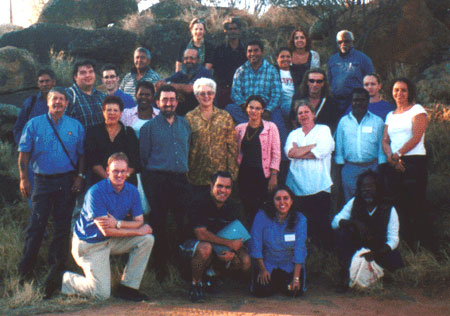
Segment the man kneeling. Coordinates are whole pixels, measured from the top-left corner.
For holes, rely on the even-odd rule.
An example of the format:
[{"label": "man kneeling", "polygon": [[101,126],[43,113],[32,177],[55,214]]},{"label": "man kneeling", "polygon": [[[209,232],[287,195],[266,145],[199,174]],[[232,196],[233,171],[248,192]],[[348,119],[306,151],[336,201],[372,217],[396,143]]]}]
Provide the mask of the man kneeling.
[{"label": "man kneeling", "polygon": [[71,272],[51,271],[46,281],[45,294],[48,299],[59,288],[63,294],[75,294],[87,296],[93,296],[99,299],[106,299],[110,297],[111,289],[110,255],[130,254],[115,296],[128,300],[136,301],[147,300],[147,296],[138,291],[153,246],[154,240],[151,227],[144,222],[141,204],[138,191],[134,186],[126,182],[128,171],[128,159],[124,153],[114,153],[108,160],[107,172],[109,177],[101,181],[90,188],[85,196],[83,208],[75,226],[72,243],[72,254],[76,262],[83,270],[85,276]]},{"label": "man kneeling", "polygon": [[369,262],[373,260],[382,267],[390,271],[393,271],[403,266],[402,257],[397,249],[399,242],[399,222],[397,213],[395,209],[392,205],[385,197],[382,182],[378,174],[368,169],[360,175],[357,180],[355,197],[349,200],[343,208],[334,218],[332,222],[332,228],[336,230],[337,238],[337,250],[341,267],[341,278],[338,290],[345,291],[348,287],[349,268],[353,256],[356,251],[364,247],[371,250],[361,256]]},{"label": "man kneeling", "polygon": [[[238,218],[238,206],[229,198],[232,190],[232,175],[228,172],[223,172],[219,171],[212,176],[210,192],[197,200],[193,205],[189,214],[189,220],[192,227],[195,239],[190,239],[180,246],[183,255],[189,258],[191,264],[192,274],[192,285],[189,295],[192,302],[200,302],[204,300],[202,277],[205,271],[211,264],[214,258],[218,258],[229,270],[235,270],[248,271],[251,265],[251,261],[241,239],[228,240],[217,236],[217,233],[229,224]],[[230,251],[223,251],[216,256],[213,247],[215,245],[220,245],[228,247]]]}]

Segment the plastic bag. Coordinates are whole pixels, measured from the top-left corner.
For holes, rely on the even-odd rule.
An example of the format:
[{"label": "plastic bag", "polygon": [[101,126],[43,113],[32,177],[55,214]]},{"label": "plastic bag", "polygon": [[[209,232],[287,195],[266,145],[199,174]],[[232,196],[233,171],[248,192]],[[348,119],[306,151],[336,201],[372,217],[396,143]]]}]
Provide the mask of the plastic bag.
[{"label": "plastic bag", "polygon": [[362,248],[354,254],[351,262],[350,271],[350,276],[349,287],[358,286],[362,288],[366,288],[377,281],[379,279],[384,276],[383,268],[374,261],[368,262],[362,255],[370,251],[371,250],[366,248]]}]

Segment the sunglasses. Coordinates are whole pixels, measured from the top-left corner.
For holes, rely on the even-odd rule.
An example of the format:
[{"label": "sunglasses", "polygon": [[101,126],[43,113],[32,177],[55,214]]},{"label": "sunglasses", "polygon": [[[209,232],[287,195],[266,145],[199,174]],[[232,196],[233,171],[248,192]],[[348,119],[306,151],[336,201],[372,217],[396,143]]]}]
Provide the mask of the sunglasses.
[{"label": "sunglasses", "polygon": [[324,82],[324,80],[322,79],[316,79],[318,80],[314,79],[308,79],[308,82],[312,83],[316,83],[320,84]]}]

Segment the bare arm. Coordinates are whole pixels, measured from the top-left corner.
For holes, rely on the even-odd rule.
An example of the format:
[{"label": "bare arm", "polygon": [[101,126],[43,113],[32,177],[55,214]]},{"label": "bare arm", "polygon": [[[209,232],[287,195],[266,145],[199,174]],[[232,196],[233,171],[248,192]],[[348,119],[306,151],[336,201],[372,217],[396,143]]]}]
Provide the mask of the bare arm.
[{"label": "bare arm", "polygon": [[213,64],[211,63],[205,63],[205,65],[204,65],[206,69],[211,70],[213,68]]},{"label": "bare arm", "polygon": [[121,237],[140,236],[153,233],[150,226],[144,223],[144,218],[142,214],[134,218],[130,221],[121,221],[121,225],[120,229],[116,227],[118,222],[112,215],[108,214],[107,216],[99,217],[94,219],[95,223],[101,232],[105,237]]},{"label": "bare arm", "polygon": [[193,85],[191,84],[183,84],[171,83],[172,86],[176,89],[178,93],[188,94],[193,93]]},{"label": "bare arm", "polygon": [[19,172],[20,178],[20,189],[21,193],[25,198],[29,198],[31,194],[31,185],[29,181],[28,174],[28,165],[30,157],[30,152],[19,152],[18,163]]},{"label": "bare arm", "polygon": [[299,159],[315,159],[314,153],[313,155],[310,150],[316,146],[316,144],[306,145],[308,146],[303,146],[299,147],[294,141],[293,146],[294,147],[290,149],[288,153],[288,157],[290,158]]},{"label": "bare arm", "polygon": [[392,151],[390,145],[390,139],[388,133],[388,125],[385,125],[382,140],[382,147],[387,159],[387,162],[391,164],[392,160],[391,158],[392,154]]},{"label": "bare arm", "polygon": [[107,175],[106,171],[102,165],[94,165],[92,168],[92,170],[95,174],[104,179],[106,179],[108,177],[108,173]]},{"label": "bare arm", "polygon": [[302,267],[302,265],[300,264],[295,264],[294,268],[293,279],[290,284],[290,289],[293,290],[300,289],[301,285],[300,284],[300,275]]},{"label": "bare arm", "polygon": [[424,134],[428,124],[428,120],[426,114],[422,113],[417,115],[412,118],[412,137],[397,151],[402,155],[403,155],[407,153],[415,147],[420,141],[423,135]]},{"label": "bare arm", "polygon": [[213,233],[209,231],[204,227],[200,227],[193,230],[198,240],[205,241],[215,244],[222,245],[227,247],[234,251],[238,250],[243,246],[242,239],[230,240],[222,238],[217,236]]},{"label": "bare arm", "polygon": [[181,71],[182,63],[180,61],[176,61],[175,68],[175,72],[177,72]]}]

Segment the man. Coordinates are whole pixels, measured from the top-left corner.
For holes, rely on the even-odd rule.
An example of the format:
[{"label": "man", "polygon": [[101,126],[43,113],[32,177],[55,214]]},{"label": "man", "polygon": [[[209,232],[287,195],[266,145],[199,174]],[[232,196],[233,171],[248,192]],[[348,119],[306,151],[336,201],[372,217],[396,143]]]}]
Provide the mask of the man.
[{"label": "man", "polygon": [[[53,87],[47,95],[48,113],[34,118],[26,124],[18,145],[19,156],[18,160],[20,177],[20,190],[23,196],[27,198],[31,197],[31,205],[32,209],[30,221],[25,232],[25,244],[22,258],[19,264],[19,274],[23,281],[30,279],[50,214],[53,216],[54,230],[52,241],[49,248],[48,261],[51,266],[62,266],[65,261],[70,232],[72,212],[75,202],[75,194],[81,190],[84,178],[84,169],[83,146],[85,134],[84,129],[77,120],[64,115],[68,102],[64,89],[59,87]],[[29,162],[34,176],[34,183],[32,193],[28,173]]]},{"label": "man", "polygon": [[166,220],[168,212],[172,210],[177,227],[178,234],[175,238],[175,242],[181,237],[186,205],[190,197],[189,185],[187,181],[189,144],[191,133],[189,125],[185,118],[176,115],[176,109],[178,104],[177,91],[172,85],[160,86],[156,96],[156,102],[160,110],[160,114],[145,124],[140,131],[140,154],[142,170],[141,176],[145,193],[151,209],[149,216],[149,221],[152,226],[156,240],[155,249],[155,263],[158,270],[157,278],[163,280],[167,271],[167,265],[170,255],[175,252],[169,246]]},{"label": "man", "polygon": [[336,231],[338,256],[341,265],[339,291],[345,291],[348,287],[349,268],[351,263],[351,259],[355,252],[363,247],[370,249],[370,251],[362,255],[368,261],[375,261],[382,267],[392,271],[403,266],[403,264],[400,254],[397,249],[399,242],[399,222],[397,213],[394,207],[388,201],[385,197],[384,189],[379,175],[371,170],[367,170],[358,177],[355,197],[351,199],[335,217],[332,222],[332,228]]},{"label": "man", "polygon": [[207,69],[199,63],[198,52],[196,49],[188,49],[185,50],[183,57],[183,63],[180,70],[171,76],[159,82],[155,85],[156,89],[166,84],[169,84],[176,88],[177,93],[180,97],[180,103],[177,108],[177,115],[183,116],[194,108],[198,104],[193,92],[193,83],[198,79],[203,77],[212,79],[212,75],[211,71]]},{"label": "man", "polygon": [[[248,115],[242,111],[242,106],[250,95],[259,95],[263,98],[267,105],[264,113],[266,119],[270,119],[271,114],[275,114],[274,112],[276,109],[282,122],[281,110],[279,109],[281,100],[281,81],[278,72],[275,67],[263,58],[264,50],[264,46],[262,42],[258,40],[253,40],[247,44],[247,61],[237,69],[234,75],[231,96],[234,103],[227,105],[225,109],[230,113],[236,123],[239,124],[248,121]],[[275,116],[271,119],[278,125]]]},{"label": "man", "polygon": [[48,113],[47,98],[48,93],[56,84],[56,80],[55,75],[53,71],[49,69],[39,69],[37,76],[37,85],[40,92],[36,95],[28,97],[25,101],[22,107],[16,122],[13,129],[14,139],[16,144],[18,144],[24,127],[27,122],[31,119],[35,117],[43,114]]},{"label": "man", "polygon": [[[143,121],[153,118],[160,112],[154,103],[154,98],[155,90],[154,85],[150,82],[146,81],[142,81],[137,84],[136,92],[136,96],[137,106],[124,110],[121,117],[121,120],[124,125],[133,127],[136,123],[140,122],[141,126],[146,123]],[[139,128],[135,128],[136,135],[139,139]]]},{"label": "man", "polygon": [[194,92],[199,104],[195,109],[186,114],[186,119],[190,126],[191,130],[196,132],[192,137],[189,153],[189,168],[188,179],[197,193],[204,191],[208,192],[210,187],[210,181],[212,174],[218,170],[231,172],[233,176],[233,180],[237,178],[238,169],[237,156],[237,141],[233,119],[227,112],[214,106],[213,103],[215,98],[216,84],[212,79],[204,78],[200,78],[194,82]]},{"label": "man", "polygon": [[338,102],[339,117],[341,117],[351,102],[351,95],[353,88],[359,87],[363,87],[363,77],[374,72],[373,64],[370,58],[366,55],[353,47],[354,41],[353,33],[347,30],[343,30],[339,32],[338,31],[336,39],[339,52],[331,56],[328,62],[327,70],[332,94],[337,98]]},{"label": "man", "polygon": [[124,153],[114,153],[108,160],[107,172],[109,177],[97,183],[88,190],[83,208],[75,226],[72,243],[72,254],[77,264],[83,269],[84,275],[67,271],[63,273],[57,270],[52,270],[46,281],[45,293],[47,298],[51,297],[56,290],[61,290],[62,294],[92,296],[98,299],[106,299],[110,297],[111,289],[110,255],[129,253],[128,261],[125,267],[116,295],[122,299],[134,301],[148,300],[147,296],[138,291],[153,246],[154,240],[151,227],[145,224],[138,192],[134,186],[126,182],[128,170],[128,159]]},{"label": "man", "polygon": [[125,75],[120,85],[120,89],[134,98],[135,96],[137,84],[142,81],[146,81],[150,82],[154,84],[160,80],[161,78],[159,74],[150,68],[151,58],[151,54],[149,50],[143,47],[138,47],[134,52],[134,65],[135,67],[130,70],[130,72]]},{"label": "man", "polygon": [[[319,68],[313,68],[308,70],[307,70],[300,85],[299,94],[296,93],[293,97],[294,103],[298,100],[303,99],[307,99],[314,108],[315,110],[315,122],[318,124],[323,124],[328,126],[333,133],[335,131],[337,123],[339,119],[337,106],[338,107],[336,100],[329,94],[329,87],[325,71]],[[290,113],[295,122],[297,118],[294,112]]]},{"label": "man", "polygon": [[[226,226],[238,218],[238,206],[229,198],[232,191],[232,179],[230,173],[218,171],[211,178],[210,191],[197,200],[193,205],[189,214],[189,221],[192,228],[191,239],[187,240],[180,247],[185,258],[189,259],[192,271],[192,284],[189,296],[192,302],[200,302],[204,300],[203,285],[203,276],[205,271],[212,263],[216,258],[228,269],[233,270],[248,271],[251,265],[251,261],[241,239],[230,240],[219,237],[216,234]],[[216,255],[213,250],[213,245],[220,245],[228,247],[230,250]]]},{"label": "man", "polygon": [[117,68],[111,64],[106,64],[102,69],[102,81],[107,91],[107,94],[111,96],[119,96],[122,100],[124,105],[124,109],[132,108],[136,106],[136,104],[132,96],[124,92],[118,88],[120,77],[119,77]]},{"label": "man", "polygon": [[230,97],[233,78],[236,69],[247,61],[246,54],[246,49],[240,40],[241,28],[241,20],[237,17],[230,17],[224,21],[223,25],[225,36],[225,42],[217,47],[215,50],[214,63],[214,79],[217,84],[217,106],[222,109],[228,104],[232,102]]},{"label": "man", "polygon": [[106,95],[94,88],[96,77],[95,70],[95,66],[93,62],[88,60],[81,60],[83,61],[76,62],[73,68],[73,76],[74,84],[65,90],[68,96],[69,104],[67,108],[66,115],[79,120],[85,129],[92,126],[103,122],[104,120],[102,112],[102,100]]},{"label": "man", "polygon": [[354,196],[356,185],[356,180],[361,173],[368,169],[375,171],[378,165],[386,162],[386,158],[382,148],[381,141],[383,135],[384,125],[383,121],[376,115],[367,110],[369,102],[369,93],[363,88],[354,88],[352,95],[352,112],[346,115],[340,120],[336,133],[336,142],[335,163],[341,166],[341,173],[342,185],[346,202]]}]

